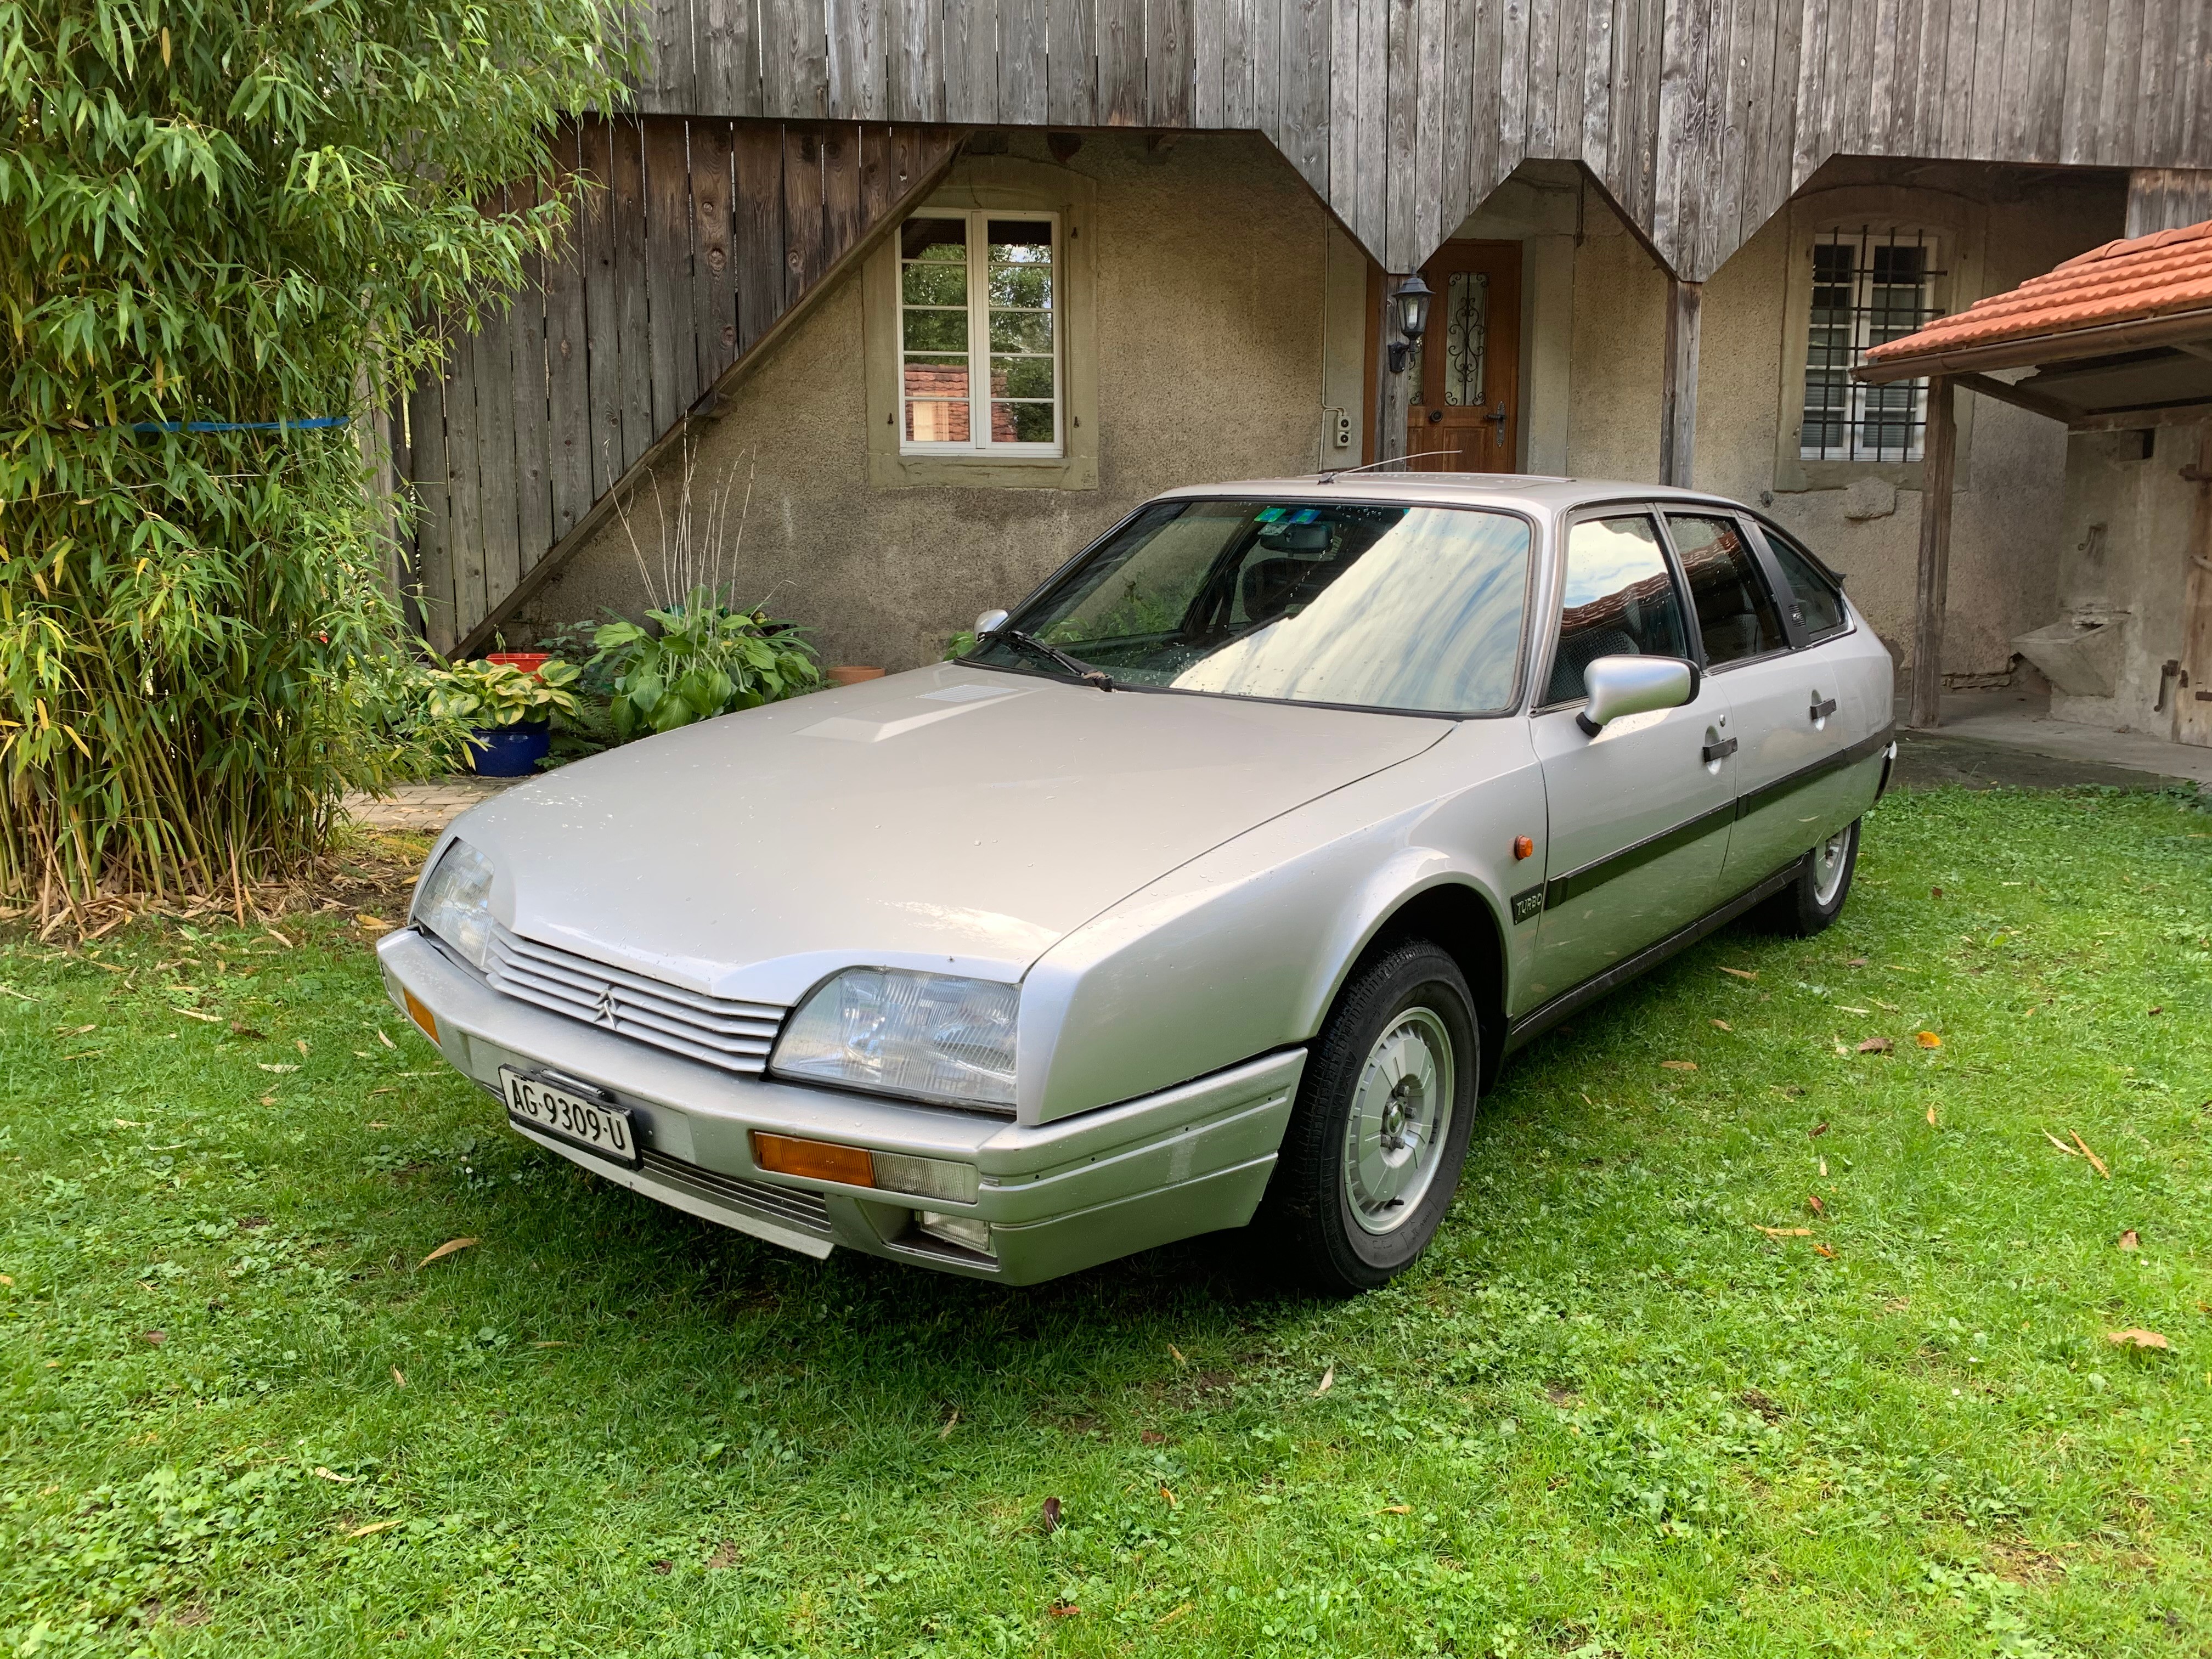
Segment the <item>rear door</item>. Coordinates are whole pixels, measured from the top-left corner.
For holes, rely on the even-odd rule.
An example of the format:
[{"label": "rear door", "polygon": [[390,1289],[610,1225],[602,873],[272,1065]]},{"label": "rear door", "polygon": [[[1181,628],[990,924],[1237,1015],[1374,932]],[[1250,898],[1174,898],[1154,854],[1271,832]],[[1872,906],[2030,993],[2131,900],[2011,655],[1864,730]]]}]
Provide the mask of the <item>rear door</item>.
[{"label": "rear door", "polygon": [[1541,1003],[1619,964],[1717,904],[1735,798],[1732,763],[1725,752],[1726,697],[1709,684],[1689,706],[1620,719],[1592,738],[1576,722],[1585,701],[1583,667],[1597,656],[1644,654],[1696,659],[1686,608],[1653,514],[1636,508],[1601,510],[1571,523],[1567,532],[1561,609],[1554,627],[1547,680],[1531,723],[1548,799],[1548,859],[1528,1006]]},{"label": "rear door", "polygon": [[[1838,712],[1835,665],[1819,648],[1820,614],[1791,590],[1743,517],[1722,507],[1671,508],[1665,515],[1668,534],[1686,576],[1709,673],[1726,696],[1735,741],[1736,814],[1722,877],[1725,897],[1741,891],[1796,860],[1827,832],[1850,786],[1839,769],[1846,741]],[[1830,594],[1834,616],[1841,619],[1841,603]]]}]

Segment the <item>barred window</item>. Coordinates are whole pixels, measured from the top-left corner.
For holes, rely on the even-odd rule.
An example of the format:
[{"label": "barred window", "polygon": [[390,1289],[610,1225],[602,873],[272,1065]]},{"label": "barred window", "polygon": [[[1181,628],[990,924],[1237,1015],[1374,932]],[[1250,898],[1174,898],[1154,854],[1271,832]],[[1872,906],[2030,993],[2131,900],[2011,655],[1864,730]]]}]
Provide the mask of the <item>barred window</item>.
[{"label": "barred window", "polygon": [[985,452],[1057,455],[1061,450],[1056,289],[1057,217],[978,210],[927,211],[902,226],[900,246],[902,448],[906,453]]},{"label": "barred window", "polygon": [[1810,249],[1813,268],[1800,453],[1803,459],[1910,462],[1921,459],[1926,418],[1925,379],[1871,386],[1850,380],[1850,371],[1864,362],[1869,348],[1912,332],[1939,314],[1936,287],[1942,277],[1936,240],[1922,231],[1865,227],[1819,232]]}]

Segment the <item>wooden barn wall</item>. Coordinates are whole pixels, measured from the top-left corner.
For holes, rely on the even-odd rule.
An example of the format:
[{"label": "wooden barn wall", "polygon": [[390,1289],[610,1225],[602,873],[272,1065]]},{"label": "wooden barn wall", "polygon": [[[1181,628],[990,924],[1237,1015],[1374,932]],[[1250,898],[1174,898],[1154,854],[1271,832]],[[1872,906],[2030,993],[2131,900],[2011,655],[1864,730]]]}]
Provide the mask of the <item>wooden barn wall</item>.
[{"label": "wooden barn wall", "polygon": [[1832,154],[2153,167],[2212,168],[2212,6],[2204,0],[652,0],[653,50],[637,106],[665,114],[999,125],[1258,130],[1268,137],[1388,270],[1413,270],[1524,157],[1583,161],[1680,276],[1705,279]]},{"label": "wooden barn wall", "polygon": [[398,430],[401,465],[420,501],[410,555],[426,638],[450,652],[528,591],[532,570],[608,501],[613,487],[672,433],[720,378],[944,163],[956,136],[879,122],[734,122],[727,118],[649,116],[588,121],[562,133],[556,144],[562,176],[512,187],[518,204],[583,176],[597,186],[585,192],[562,257],[530,268],[523,290],[450,349],[443,380],[417,386]]}]

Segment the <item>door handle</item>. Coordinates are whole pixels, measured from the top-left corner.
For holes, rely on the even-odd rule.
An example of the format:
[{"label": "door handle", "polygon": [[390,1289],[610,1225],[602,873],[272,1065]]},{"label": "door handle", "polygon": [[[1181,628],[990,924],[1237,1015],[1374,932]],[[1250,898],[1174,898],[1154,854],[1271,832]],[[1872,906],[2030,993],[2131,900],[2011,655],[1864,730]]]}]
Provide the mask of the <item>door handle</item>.
[{"label": "door handle", "polygon": [[1492,410],[1482,417],[1496,424],[1498,433],[1502,435],[1503,428],[1509,417],[1504,404],[1500,401]]},{"label": "door handle", "polygon": [[1832,697],[1813,702],[1810,708],[1810,719],[1817,722],[1832,715],[1837,711],[1838,704],[1836,698]]},{"label": "door handle", "polygon": [[1715,743],[1710,743],[1704,745],[1701,752],[1704,762],[1709,764],[1733,755],[1738,749],[1738,740],[1732,736]]}]

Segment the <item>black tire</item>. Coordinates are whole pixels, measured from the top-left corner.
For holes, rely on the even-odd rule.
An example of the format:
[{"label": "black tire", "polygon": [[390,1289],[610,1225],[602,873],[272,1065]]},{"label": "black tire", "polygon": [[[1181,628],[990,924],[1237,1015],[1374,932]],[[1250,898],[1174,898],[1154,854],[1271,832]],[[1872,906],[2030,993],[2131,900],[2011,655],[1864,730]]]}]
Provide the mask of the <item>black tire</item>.
[{"label": "black tire", "polygon": [[[1462,971],[1449,955],[1425,939],[1397,944],[1360,970],[1345,988],[1309,1055],[1297,1097],[1258,1221],[1281,1270],[1318,1293],[1344,1297],[1378,1287],[1409,1266],[1427,1249],[1453,1201],[1476,1108],[1481,1049],[1473,1000]],[[1434,1056],[1439,1034],[1450,1050],[1450,1088],[1436,1084],[1435,1097],[1449,1096],[1450,1111],[1427,1159],[1413,1146],[1415,1196],[1395,1200],[1369,1194],[1356,1211],[1346,1145],[1370,1059],[1378,1067],[1362,1109],[1369,1121],[1376,1099],[1403,1105],[1406,1084],[1375,1093],[1389,1062],[1377,1054],[1387,1035],[1401,1052]],[[1429,1109],[1419,1101],[1411,1119]],[[1402,1218],[1388,1212],[1407,1204]]]},{"label": "black tire", "polygon": [[1856,820],[1833,836],[1826,837],[1804,857],[1793,881],[1762,907],[1758,920],[1767,930],[1795,937],[1809,937],[1827,928],[1842,912],[1849,897],[1854,877],[1862,820]]}]

